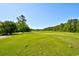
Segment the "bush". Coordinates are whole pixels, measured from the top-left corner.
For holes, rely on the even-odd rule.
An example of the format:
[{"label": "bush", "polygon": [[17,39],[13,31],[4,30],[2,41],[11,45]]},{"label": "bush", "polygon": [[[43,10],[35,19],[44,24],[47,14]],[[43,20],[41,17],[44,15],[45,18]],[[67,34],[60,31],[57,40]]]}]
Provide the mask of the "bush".
[{"label": "bush", "polygon": [[6,21],[1,23],[0,30],[1,34],[13,34],[11,33],[15,32],[16,28],[16,24],[14,22],[10,21]]}]

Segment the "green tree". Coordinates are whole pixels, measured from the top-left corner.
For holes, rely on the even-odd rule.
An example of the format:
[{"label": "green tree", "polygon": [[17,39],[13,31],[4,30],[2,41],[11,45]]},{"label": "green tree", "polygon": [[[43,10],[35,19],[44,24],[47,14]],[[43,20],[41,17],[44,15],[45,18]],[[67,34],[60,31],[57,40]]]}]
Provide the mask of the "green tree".
[{"label": "green tree", "polygon": [[69,26],[69,31],[72,32],[76,32],[77,30],[77,24],[78,20],[76,19],[71,19],[69,20],[68,21],[68,26],[69,24],[68,28]]},{"label": "green tree", "polygon": [[0,33],[1,35],[4,31],[4,29],[3,22],[0,22]]},{"label": "green tree", "polygon": [[64,25],[62,22],[59,26],[59,31],[63,31]]},{"label": "green tree", "polygon": [[79,20],[77,23],[77,32],[79,32]]},{"label": "green tree", "polygon": [[20,15],[22,16],[17,17],[17,21],[18,20],[16,24],[17,26],[17,31],[22,32],[30,32],[31,30],[27,24],[26,25],[26,20],[24,15]]},{"label": "green tree", "polygon": [[14,22],[10,21],[5,21],[5,23],[4,21],[2,25],[3,33],[6,34],[13,34],[11,33],[15,32],[16,28],[16,24]]},{"label": "green tree", "polygon": [[0,22],[0,33],[3,34],[11,34],[15,31],[16,27],[16,24],[14,22],[10,21],[6,21],[4,22]]},{"label": "green tree", "polygon": [[73,19],[73,26],[72,24],[73,28],[73,32],[76,32],[77,30],[77,24],[78,20],[77,19]]},{"label": "green tree", "polygon": [[[61,24],[52,27],[45,28],[45,31],[46,29],[50,29],[51,31],[79,32],[79,20],[78,19],[70,19],[66,23],[61,23]],[[51,28],[51,29],[50,28]],[[53,29],[53,30],[52,30]]]}]

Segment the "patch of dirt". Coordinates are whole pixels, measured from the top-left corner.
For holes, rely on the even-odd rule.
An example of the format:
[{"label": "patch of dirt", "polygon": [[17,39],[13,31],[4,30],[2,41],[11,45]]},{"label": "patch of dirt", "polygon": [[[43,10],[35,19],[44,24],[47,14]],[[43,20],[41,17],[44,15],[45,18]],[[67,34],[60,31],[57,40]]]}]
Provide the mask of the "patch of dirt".
[{"label": "patch of dirt", "polygon": [[10,37],[12,36],[0,36],[0,39]]}]

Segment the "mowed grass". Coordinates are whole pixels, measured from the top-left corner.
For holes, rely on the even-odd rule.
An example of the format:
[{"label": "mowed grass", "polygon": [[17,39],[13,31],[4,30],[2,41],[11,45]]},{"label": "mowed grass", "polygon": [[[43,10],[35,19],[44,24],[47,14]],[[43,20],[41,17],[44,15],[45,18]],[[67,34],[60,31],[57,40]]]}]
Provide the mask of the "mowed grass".
[{"label": "mowed grass", "polygon": [[24,33],[21,34],[12,36],[12,37],[0,39],[0,55],[3,56],[79,56],[79,33],[74,33],[62,32],[58,32],[44,31],[40,31],[36,32]]}]

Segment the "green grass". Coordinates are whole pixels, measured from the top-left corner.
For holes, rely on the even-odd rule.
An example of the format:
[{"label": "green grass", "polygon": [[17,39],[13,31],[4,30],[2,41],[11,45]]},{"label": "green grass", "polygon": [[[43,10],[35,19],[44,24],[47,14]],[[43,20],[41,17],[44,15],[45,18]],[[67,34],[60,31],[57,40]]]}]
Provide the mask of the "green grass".
[{"label": "green grass", "polygon": [[23,33],[24,34],[15,35],[11,37],[2,39],[0,39],[0,55],[3,56],[79,56],[79,33],[75,33],[61,32],[57,32],[43,31],[39,31],[37,32]]}]

